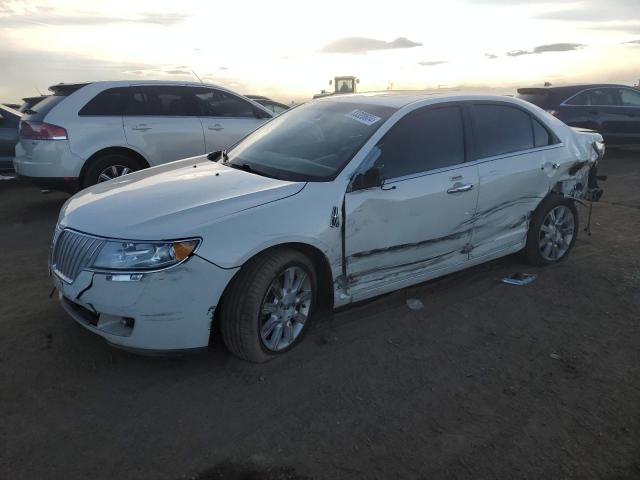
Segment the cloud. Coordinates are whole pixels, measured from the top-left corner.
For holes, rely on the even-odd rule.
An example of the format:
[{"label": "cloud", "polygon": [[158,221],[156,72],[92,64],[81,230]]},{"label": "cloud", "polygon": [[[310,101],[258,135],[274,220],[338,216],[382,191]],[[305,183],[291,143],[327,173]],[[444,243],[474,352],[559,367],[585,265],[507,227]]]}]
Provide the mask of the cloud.
[{"label": "cloud", "polygon": [[419,64],[418,65],[430,67],[431,66],[435,66],[448,63],[447,61],[421,61],[417,63]]},{"label": "cloud", "polygon": [[640,40],[633,40],[631,41],[623,42],[623,44],[628,45],[640,45]]},{"label": "cloud", "polygon": [[537,46],[530,50],[516,50],[510,51],[505,54],[508,56],[515,57],[523,55],[535,54],[539,54],[551,52],[561,52],[577,50],[582,48],[587,45],[576,43],[556,43],[554,44],[550,44]]},{"label": "cloud", "polygon": [[346,37],[337,40],[323,47],[320,51],[324,53],[364,54],[370,51],[397,49],[414,48],[423,44],[409,40],[405,37],[399,37],[390,42],[364,37]]},{"label": "cloud", "polygon": [[484,56],[488,59],[497,59],[498,57],[497,55],[493,54],[485,53]]},{"label": "cloud", "polygon": [[9,14],[4,16],[0,17],[0,25],[11,27],[17,27],[29,25],[36,25],[52,27],[55,26],[92,26],[109,25],[119,23],[131,23],[152,25],[169,26],[176,25],[182,23],[188,19],[189,15],[177,13],[156,13],[152,12],[135,14],[130,17],[106,16],[95,13],[69,14],[65,13],[56,13],[54,9],[43,9],[38,7],[33,12],[17,14],[15,10],[8,10],[7,7],[0,4],[0,12]]},{"label": "cloud", "polygon": [[173,70],[168,70],[164,72],[171,75],[191,75],[191,73],[189,70],[175,69],[171,69]]}]

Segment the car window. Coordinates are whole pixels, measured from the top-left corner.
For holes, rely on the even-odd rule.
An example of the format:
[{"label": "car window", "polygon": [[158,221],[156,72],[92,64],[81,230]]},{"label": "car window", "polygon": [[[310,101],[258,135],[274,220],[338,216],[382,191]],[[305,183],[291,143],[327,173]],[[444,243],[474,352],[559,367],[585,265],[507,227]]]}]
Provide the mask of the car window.
[{"label": "car window", "polygon": [[249,117],[256,118],[254,107],[248,102],[243,100],[236,96],[223,91],[209,88],[193,88],[199,112],[201,116],[225,117]]},{"label": "car window", "polygon": [[579,106],[614,106],[619,105],[617,95],[617,90],[613,88],[601,88],[599,89],[592,89],[584,91],[569,99],[565,104]]},{"label": "car window", "polygon": [[462,163],[464,162],[464,133],[461,109],[455,106],[448,107],[423,109],[410,113],[395,124],[378,144],[381,153],[375,164],[380,170],[385,180]]},{"label": "car window", "polygon": [[532,117],[531,119],[533,127],[534,139],[534,146],[537,147],[552,145],[555,143],[553,135],[542,125],[539,121]]},{"label": "car window", "polygon": [[482,104],[477,104],[473,106],[476,154],[477,158],[483,158],[525,150],[533,148],[534,144],[533,132],[530,115],[518,108],[506,105]]},{"label": "car window", "polygon": [[137,86],[131,88],[131,95],[127,104],[126,115],[157,116],[196,116],[195,101],[189,87],[173,86]]},{"label": "car window", "polygon": [[124,114],[126,102],[130,93],[129,87],[118,87],[105,90],[98,94],[91,100],[79,111],[78,115],[83,116],[120,116]]},{"label": "car window", "polygon": [[635,91],[628,89],[619,89],[621,101],[623,106],[640,107],[640,91]]}]

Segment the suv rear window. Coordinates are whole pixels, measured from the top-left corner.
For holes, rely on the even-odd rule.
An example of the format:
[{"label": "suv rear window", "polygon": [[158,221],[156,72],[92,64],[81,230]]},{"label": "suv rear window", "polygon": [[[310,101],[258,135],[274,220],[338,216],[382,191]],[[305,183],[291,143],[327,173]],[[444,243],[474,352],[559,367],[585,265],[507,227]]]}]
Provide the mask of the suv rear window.
[{"label": "suv rear window", "polygon": [[78,115],[83,116],[120,116],[124,114],[126,102],[130,94],[130,89],[127,87],[118,87],[105,90],[100,93],[91,100],[79,111]]},{"label": "suv rear window", "polygon": [[44,118],[52,109],[66,98],[66,96],[60,95],[52,95],[48,96],[30,108],[23,112],[23,120],[42,121]]}]

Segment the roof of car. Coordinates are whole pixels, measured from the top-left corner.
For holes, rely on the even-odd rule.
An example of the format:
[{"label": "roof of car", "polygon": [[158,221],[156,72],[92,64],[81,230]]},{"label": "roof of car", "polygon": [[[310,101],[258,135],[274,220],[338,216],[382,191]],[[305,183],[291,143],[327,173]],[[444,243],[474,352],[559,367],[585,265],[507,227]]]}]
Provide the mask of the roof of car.
[{"label": "roof of car", "polygon": [[383,92],[377,92],[354,94],[349,94],[331,95],[319,98],[313,101],[324,102],[336,102],[359,103],[384,106],[399,109],[410,104],[427,100],[432,100],[434,104],[446,101],[492,101],[499,100],[514,103],[520,103],[521,101],[505,95],[468,94],[455,92],[440,93],[418,92],[400,92],[387,91]]},{"label": "roof of car", "polygon": [[526,90],[532,92],[551,91],[555,92],[570,91],[577,91],[585,89],[610,87],[617,88],[635,88],[628,85],[618,84],[574,84],[570,85],[566,85],[543,87],[526,87],[518,88],[518,92]]}]

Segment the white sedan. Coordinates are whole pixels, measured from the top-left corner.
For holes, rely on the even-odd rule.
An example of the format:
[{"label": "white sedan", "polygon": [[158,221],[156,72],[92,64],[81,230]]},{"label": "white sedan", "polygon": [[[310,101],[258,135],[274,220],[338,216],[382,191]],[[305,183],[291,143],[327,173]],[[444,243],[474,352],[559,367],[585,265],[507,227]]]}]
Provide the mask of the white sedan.
[{"label": "white sedan", "polygon": [[52,245],[50,268],[63,307],[74,319],[115,346],[140,352],[181,351],[207,347],[212,333],[219,331],[231,352],[249,361],[262,362],[287,352],[303,338],[318,308],[334,308],[421,282],[520,251],[535,265],[553,264],[565,258],[576,240],[579,223],[574,201],[599,199],[602,191],[596,184],[596,166],[605,151],[600,134],[572,129],[539,108],[518,99],[493,96],[439,96],[378,94],[328,97],[294,108],[264,125],[228,152],[216,152],[141,171],[91,187],[70,198],[61,210]]}]

